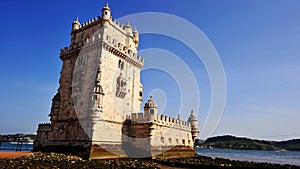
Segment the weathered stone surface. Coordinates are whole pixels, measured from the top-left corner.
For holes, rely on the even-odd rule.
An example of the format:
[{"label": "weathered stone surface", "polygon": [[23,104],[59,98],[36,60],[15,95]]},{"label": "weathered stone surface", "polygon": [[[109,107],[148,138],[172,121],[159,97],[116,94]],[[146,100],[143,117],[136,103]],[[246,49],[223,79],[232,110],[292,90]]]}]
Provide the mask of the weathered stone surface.
[{"label": "weathered stone surface", "polygon": [[143,114],[140,111],[140,106],[142,102],[143,87],[140,81],[140,71],[144,65],[144,61],[142,57],[137,55],[139,36],[137,30],[132,28],[129,24],[122,25],[112,20],[110,7],[106,6],[102,9],[102,15],[80,25],[78,18],[72,23],[71,41],[70,46],[60,50],[60,57],[63,62],[59,82],[60,85],[57,93],[52,100],[52,107],[49,115],[51,124],[39,124],[37,133],[38,135],[34,145],[34,150],[51,151],[75,154],[90,158],[112,158],[129,156],[132,157],[147,157],[156,155],[168,150],[175,146],[187,147],[188,148],[192,147],[198,132],[197,121],[192,113],[188,121],[184,121],[179,118],[174,118],[158,114],[157,111],[157,106],[151,97],[145,105]]}]

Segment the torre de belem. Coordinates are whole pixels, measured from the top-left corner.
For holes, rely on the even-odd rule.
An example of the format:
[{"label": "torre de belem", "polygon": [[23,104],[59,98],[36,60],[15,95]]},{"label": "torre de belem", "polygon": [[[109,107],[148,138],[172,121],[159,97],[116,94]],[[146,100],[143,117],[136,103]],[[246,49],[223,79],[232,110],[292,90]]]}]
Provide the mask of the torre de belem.
[{"label": "torre de belem", "polygon": [[199,132],[198,128],[197,120],[192,110],[187,122],[179,118],[168,117],[157,113],[158,108],[154,100],[151,96],[144,106],[144,112],[140,112],[140,107],[143,100],[143,86],[140,81],[140,72],[144,65],[144,60],[141,56],[137,55],[139,40],[139,34],[136,28],[132,28],[128,23],[123,25],[112,19],[111,14],[111,10],[107,3],[102,10],[102,15],[92,19],[84,23],[80,23],[78,18],[72,23],[71,40],[70,45],[60,50],[60,58],[62,61],[62,68],[60,74],[58,93],[53,97],[50,115],[50,123],[38,124],[37,137],[34,143],[34,151],[55,152],[59,152],[73,154],[87,158],[102,158],[135,157],[139,158],[148,157],[152,157],[171,150],[179,152],[193,150],[193,144]]}]

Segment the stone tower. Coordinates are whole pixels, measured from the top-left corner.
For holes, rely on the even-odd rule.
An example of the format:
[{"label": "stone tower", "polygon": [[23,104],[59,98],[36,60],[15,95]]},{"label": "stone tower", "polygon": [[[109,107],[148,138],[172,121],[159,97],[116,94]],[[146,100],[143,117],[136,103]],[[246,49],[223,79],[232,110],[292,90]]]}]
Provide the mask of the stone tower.
[{"label": "stone tower", "polygon": [[188,121],[186,121],[158,114],[157,109],[159,109],[151,96],[144,106],[144,112],[140,112],[140,108],[142,101],[143,91],[143,87],[140,81],[140,72],[144,65],[144,59],[137,54],[139,42],[139,34],[136,28],[133,29],[128,21],[124,26],[111,18],[111,10],[107,4],[103,7],[101,15],[86,22],[80,23],[78,18],[72,23],[71,38],[70,45],[60,50],[60,57],[62,64],[57,94],[53,97],[51,111],[49,115],[51,123],[39,124],[37,132],[37,138],[34,144],[34,151],[42,151],[59,152],[78,155],[85,158],[102,158],[123,157],[127,156],[134,157],[148,157],[159,154],[174,147],[178,150],[194,152],[192,147],[198,132],[196,116],[192,112]]},{"label": "stone tower", "polygon": [[104,147],[108,142],[111,149],[117,149],[121,146],[122,127],[127,115],[140,111],[143,88],[140,82],[140,71],[144,64],[143,58],[137,55],[138,43],[138,33],[136,29],[132,30],[132,28],[129,24],[123,25],[112,20],[111,11],[107,3],[102,10],[102,15],[81,24],[77,18],[72,24],[71,39],[70,46],[60,50],[60,58],[63,62],[59,81],[60,86],[57,93],[52,100],[52,106],[50,114],[50,124],[40,124],[38,130],[38,139],[35,143],[35,150],[63,151],[71,145],[71,149],[75,151],[82,152],[82,147],[88,148],[86,153],[92,152],[103,151],[99,146]]}]

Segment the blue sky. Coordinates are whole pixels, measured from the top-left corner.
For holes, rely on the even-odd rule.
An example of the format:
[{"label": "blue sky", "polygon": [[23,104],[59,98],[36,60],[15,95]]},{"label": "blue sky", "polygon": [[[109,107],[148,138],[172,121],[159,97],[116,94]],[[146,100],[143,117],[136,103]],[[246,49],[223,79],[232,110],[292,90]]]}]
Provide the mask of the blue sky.
[{"label": "blue sky", "polygon": [[[126,1],[109,0],[113,18],[118,18],[122,16],[139,12],[160,12],[175,15],[192,23],[204,32],[216,49],[223,64],[226,76],[227,86],[227,96],[226,105],[221,122],[213,135],[230,134],[255,138],[280,140],[300,137],[300,128],[299,124],[300,116],[300,81],[299,77],[300,71],[300,1],[294,0],[246,0],[242,1],[232,0],[195,0],[185,1],[181,0],[149,1],[132,0]],[[10,133],[21,132],[30,133],[35,132],[38,122],[47,122],[52,98],[56,92],[61,64],[59,57],[59,49],[68,46],[70,39],[69,35],[72,21],[78,16],[80,21],[84,22],[101,14],[101,9],[107,1],[92,0],[86,1],[73,0],[35,1],[10,0],[2,2],[0,10],[2,41],[0,48],[0,71],[1,75],[0,84],[0,133]],[[171,38],[157,35],[144,34],[140,38],[140,49],[159,48],[169,51],[179,56],[192,70],[198,82],[201,99],[199,110],[196,110],[199,121],[199,127],[203,127],[204,121],[210,106],[211,93],[208,75],[202,63],[198,60],[196,55],[183,44]],[[178,108],[179,96],[176,92],[179,88],[164,73],[152,71],[143,71],[142,76],[146,97],[152,89],[159,88],[165,91],[167,98],[165,113],[171,112]],[[156,78],[165,79],[159,84],[154,82]]]}]

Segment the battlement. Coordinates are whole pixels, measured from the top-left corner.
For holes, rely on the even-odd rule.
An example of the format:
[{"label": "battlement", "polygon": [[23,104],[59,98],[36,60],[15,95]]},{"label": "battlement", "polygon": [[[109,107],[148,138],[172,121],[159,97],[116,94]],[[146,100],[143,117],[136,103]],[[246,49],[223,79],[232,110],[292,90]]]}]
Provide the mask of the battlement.
[{"label": "battlement", "polygon": [[[134,34],[138,35],[136,29],[132,29],[132,26],[131,26],[128,21],[126,25],[122,24],[115,19],[113,21],[111,17],[108,21],[109,24],[120,32],[124,34],[125,35],[133,37]],[[98,16],[94,18],[82,23],[81,25],[78,20],[77,18],[76,21],[73,22],[74,25],[74,23],[78,25],[77,27],[72,30],[78,32],[79,32],[98,23],[100,23],[102,20],[103,19],[99,16]]]},{"label": "battlement", "polygon": [[138,62],[139,63],[143,64],[144,63],[144,59],[135,52],[133,51],[129,48],[123,43],[117,43],[117,40],[112,37],[108,35],[104,41],[112,48],[109,51],[117,55],[121,55],[126,56]]},{"label": "battlement", "polygon": [[133,113],[129,116],[127,116],[127,119],[138,123],[154,123],[156,124],[165,126],[170,127],[178,128],[187,130],[191,130],[191,125],[189,122],[167,116],[159,114],[140,113]]},{"label": "battlement", "polygon": [[51,129],[51,124],[49,123],[41,123],[38,125],[38,129],[39,133],[41,131],[50,131]]},{"label": "battlement", "polygon": [[[117,39],[115,39],[108,35],[102,43],[108,50],[110,52],[122,58],[131,58],[127,60],[131,61],[129,60],[131,59],[136,62],[140,65],[144,65],[144,59],[135,52],[130,49],[124,44],[119,42],[118,44],[116,40]],[[101,41],[101,36],[98,34],[96,34],[89,38],[85,40],[87,41],[81,41],[80,43],[76,43],[72,44],[68,47],[64,47],[63,49],[60,49],[60,56],[66,55],[67,54],[73,51],[80,49],[85,45],[89,45]]]},{"label": "battlement", "polygon": [[80,25],[78,30],[82,29],[86,29],[84,28],[89,27],[95,24],[95,23],[99,23],[101,21],[101,17],[99,16],[96,17],[85,22],[81,24]]},{"label": "battlement", "polygon": [[82,48],[84,44],[87,44],[83,42],[85,41],[80,41],[82,42],[72,44],[68,47],[63,47],[65,48],[60,49],[60,56],[65,55],[75,50],[80,49]]},{"label": "battlement", "polygon": [[[133,29],[129,22],[122,24],[115,19],[113,20],[111,15],[111,11],[107,4],[102,10],[102,15],[94,18],[82,23],[79,22],[78,17],[72,24],[72,31],[71,35],[72,37],[70,46],[60,49],[60,55],[63,60],[70,57],[65,57],[62,55],[66,55],[74,51],[78,52],[78,50],[89,45],[92,45],[98,42],[101,42],[97,45],[101,44],[103,48],[117,56],[137,65],[138,67],[142,68],[144,64],[144,59],[137,54],[138,45],[139,41],[139,34],[136,28]],[[114,31],[113,35],[111,31]]]},{"label": "battlement", "polygon": [[[128,21],[126,25],[124,25],[122,24],[115,19],[113,20],[114,21],[110,20],[110,22],[109,22],[111,26],[112,26],[119,31],[126,35],[134,36],[132,35],[135,33],[134,30],[133,31],[131,24],[130,26]],[[127,28],[129,29],[126,29]]]}]

